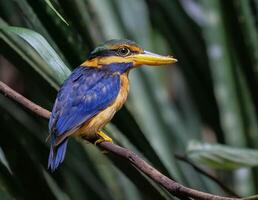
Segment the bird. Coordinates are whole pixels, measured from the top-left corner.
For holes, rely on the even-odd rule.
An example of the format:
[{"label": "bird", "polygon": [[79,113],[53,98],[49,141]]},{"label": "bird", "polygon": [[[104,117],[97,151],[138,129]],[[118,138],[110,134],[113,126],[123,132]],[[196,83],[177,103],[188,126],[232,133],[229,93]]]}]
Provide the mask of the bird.
[{"label": "bird", "polygon": [[127,99],[129,88],[129,83],[128,74],[131,69],[136,68],[142,65],[148,65],[157,66],[178,62],[173,56],[164,56],[149,52],[145,50],[133,41],[125,39],[113,39],[102,44],[89,53],[85,62],[75,68],[59,89],[51,114],[49,121],[50,145],[50,150],[48,162],[48,168],[53,172],[57,169],[64,160],[66,152],[68,141],[71,136],[78,136],[89,141],[96,141],[93,143],[97,144],[105,141],[112,142],[112,139],[101,130],[112,119],[114,115],[123,105]]}]

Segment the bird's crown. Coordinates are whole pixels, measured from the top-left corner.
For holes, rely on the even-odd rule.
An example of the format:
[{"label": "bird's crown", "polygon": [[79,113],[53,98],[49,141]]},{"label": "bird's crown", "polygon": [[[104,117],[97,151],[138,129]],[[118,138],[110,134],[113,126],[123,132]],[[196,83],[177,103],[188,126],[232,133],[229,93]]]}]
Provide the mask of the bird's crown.
[{"label": "bird's crown", "polygon": [[91,51],[88,57],[88,59],[92,59],[97,57],[100,56],[127,56],[133,53],[142,53],[143,51],[143,49],[133,41],[126,39],[111,39],[113,40],[109,40],[95,48],[93,51]]}]

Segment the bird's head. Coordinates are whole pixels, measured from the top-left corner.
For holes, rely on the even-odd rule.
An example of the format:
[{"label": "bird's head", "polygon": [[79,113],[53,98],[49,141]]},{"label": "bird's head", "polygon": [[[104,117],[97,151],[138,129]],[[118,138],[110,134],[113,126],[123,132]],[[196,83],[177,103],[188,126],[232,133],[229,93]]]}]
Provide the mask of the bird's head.
[{"label": "bird's head", "polygon": [[150,65],[155,66],[169,64],[177,62],[177,60],[171,56],[163,56],[153,53],[146,51],[134,42],[129,40],[124,40],[126,39],[120,40],[116,39],[114,40],[110,40],[101,45],[96,48],[89,54],[88,59],[81,65],[83,66],[101,68],[110,68],[115,71],[116,70],[122,72],[128,71],[130,69],[142,65]]}]

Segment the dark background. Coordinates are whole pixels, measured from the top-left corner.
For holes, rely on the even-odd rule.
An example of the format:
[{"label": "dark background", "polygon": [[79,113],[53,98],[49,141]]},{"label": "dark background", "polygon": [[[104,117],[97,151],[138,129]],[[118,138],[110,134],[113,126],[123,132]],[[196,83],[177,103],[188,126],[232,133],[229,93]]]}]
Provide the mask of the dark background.
[{"label": "dark background", "polygon": [[[54,101],[58,86],[62,83],[63,78],[51,73],[53,66],[17,35],[5,33],[5,29],[8,25],[28,28],[41,34],[62,59],[64,63],[72,69],[84,61],[89,51],[99,44],[109,39],[118,38],[127,38],[135,41],[147,50],[166,55],[172,55],[178,59],[178,64],[158,68],[143,67],[130,73],[131,88],[127,103],[106,128],[116,143],[129,148],[138,153],[155,167],[168,176],[189,187],[215,194],[226,195],[214,182],[195,171],[191,166],[175,159],[174,154],[185,154],[194,162],[210,172],[240,195],[251,195],[258,192],[258,176],[256,168],[242,168],[246,166],[258,166],[257,151],[239,152],[235,149],[224,150],[225,146],[216,146],[206,147],[204,143],[227,145],[231,147],[257,149],[258,145],[258,133],[257,118],[258,110],[257,75],[258,69],[257,14],[258,2],[254,0],[108,0],[0,0],[0,54],[0,79],[14,89],[36,103],[50,110]],[[48,134],[47,121],[27,111],[0,94],[0,199],[129,199],[174,199],[171,195],[132,167],[127,162],[109,154],[104,156],[94,145],[74,139],[69,140],[67,156],[61,167],[53,174],[47,170],[47,163],[49,144],[44,141]],[[65,19],[69,26],[58,15],[56,11]]]}]

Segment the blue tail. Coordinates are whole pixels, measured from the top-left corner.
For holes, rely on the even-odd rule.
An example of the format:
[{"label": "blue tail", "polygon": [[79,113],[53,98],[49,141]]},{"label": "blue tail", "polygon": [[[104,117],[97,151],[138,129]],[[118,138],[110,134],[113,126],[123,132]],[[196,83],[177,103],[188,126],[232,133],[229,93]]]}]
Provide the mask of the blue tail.
[{"label": "blue tail", "polygon": [[56,147],[55,148],[52,144],[51,146],[49,155],[48,164],[48,168],[50,168],[53,173],[63,161],[65,156],[67,145],[68,139],[65,139],[63,142]]}]

